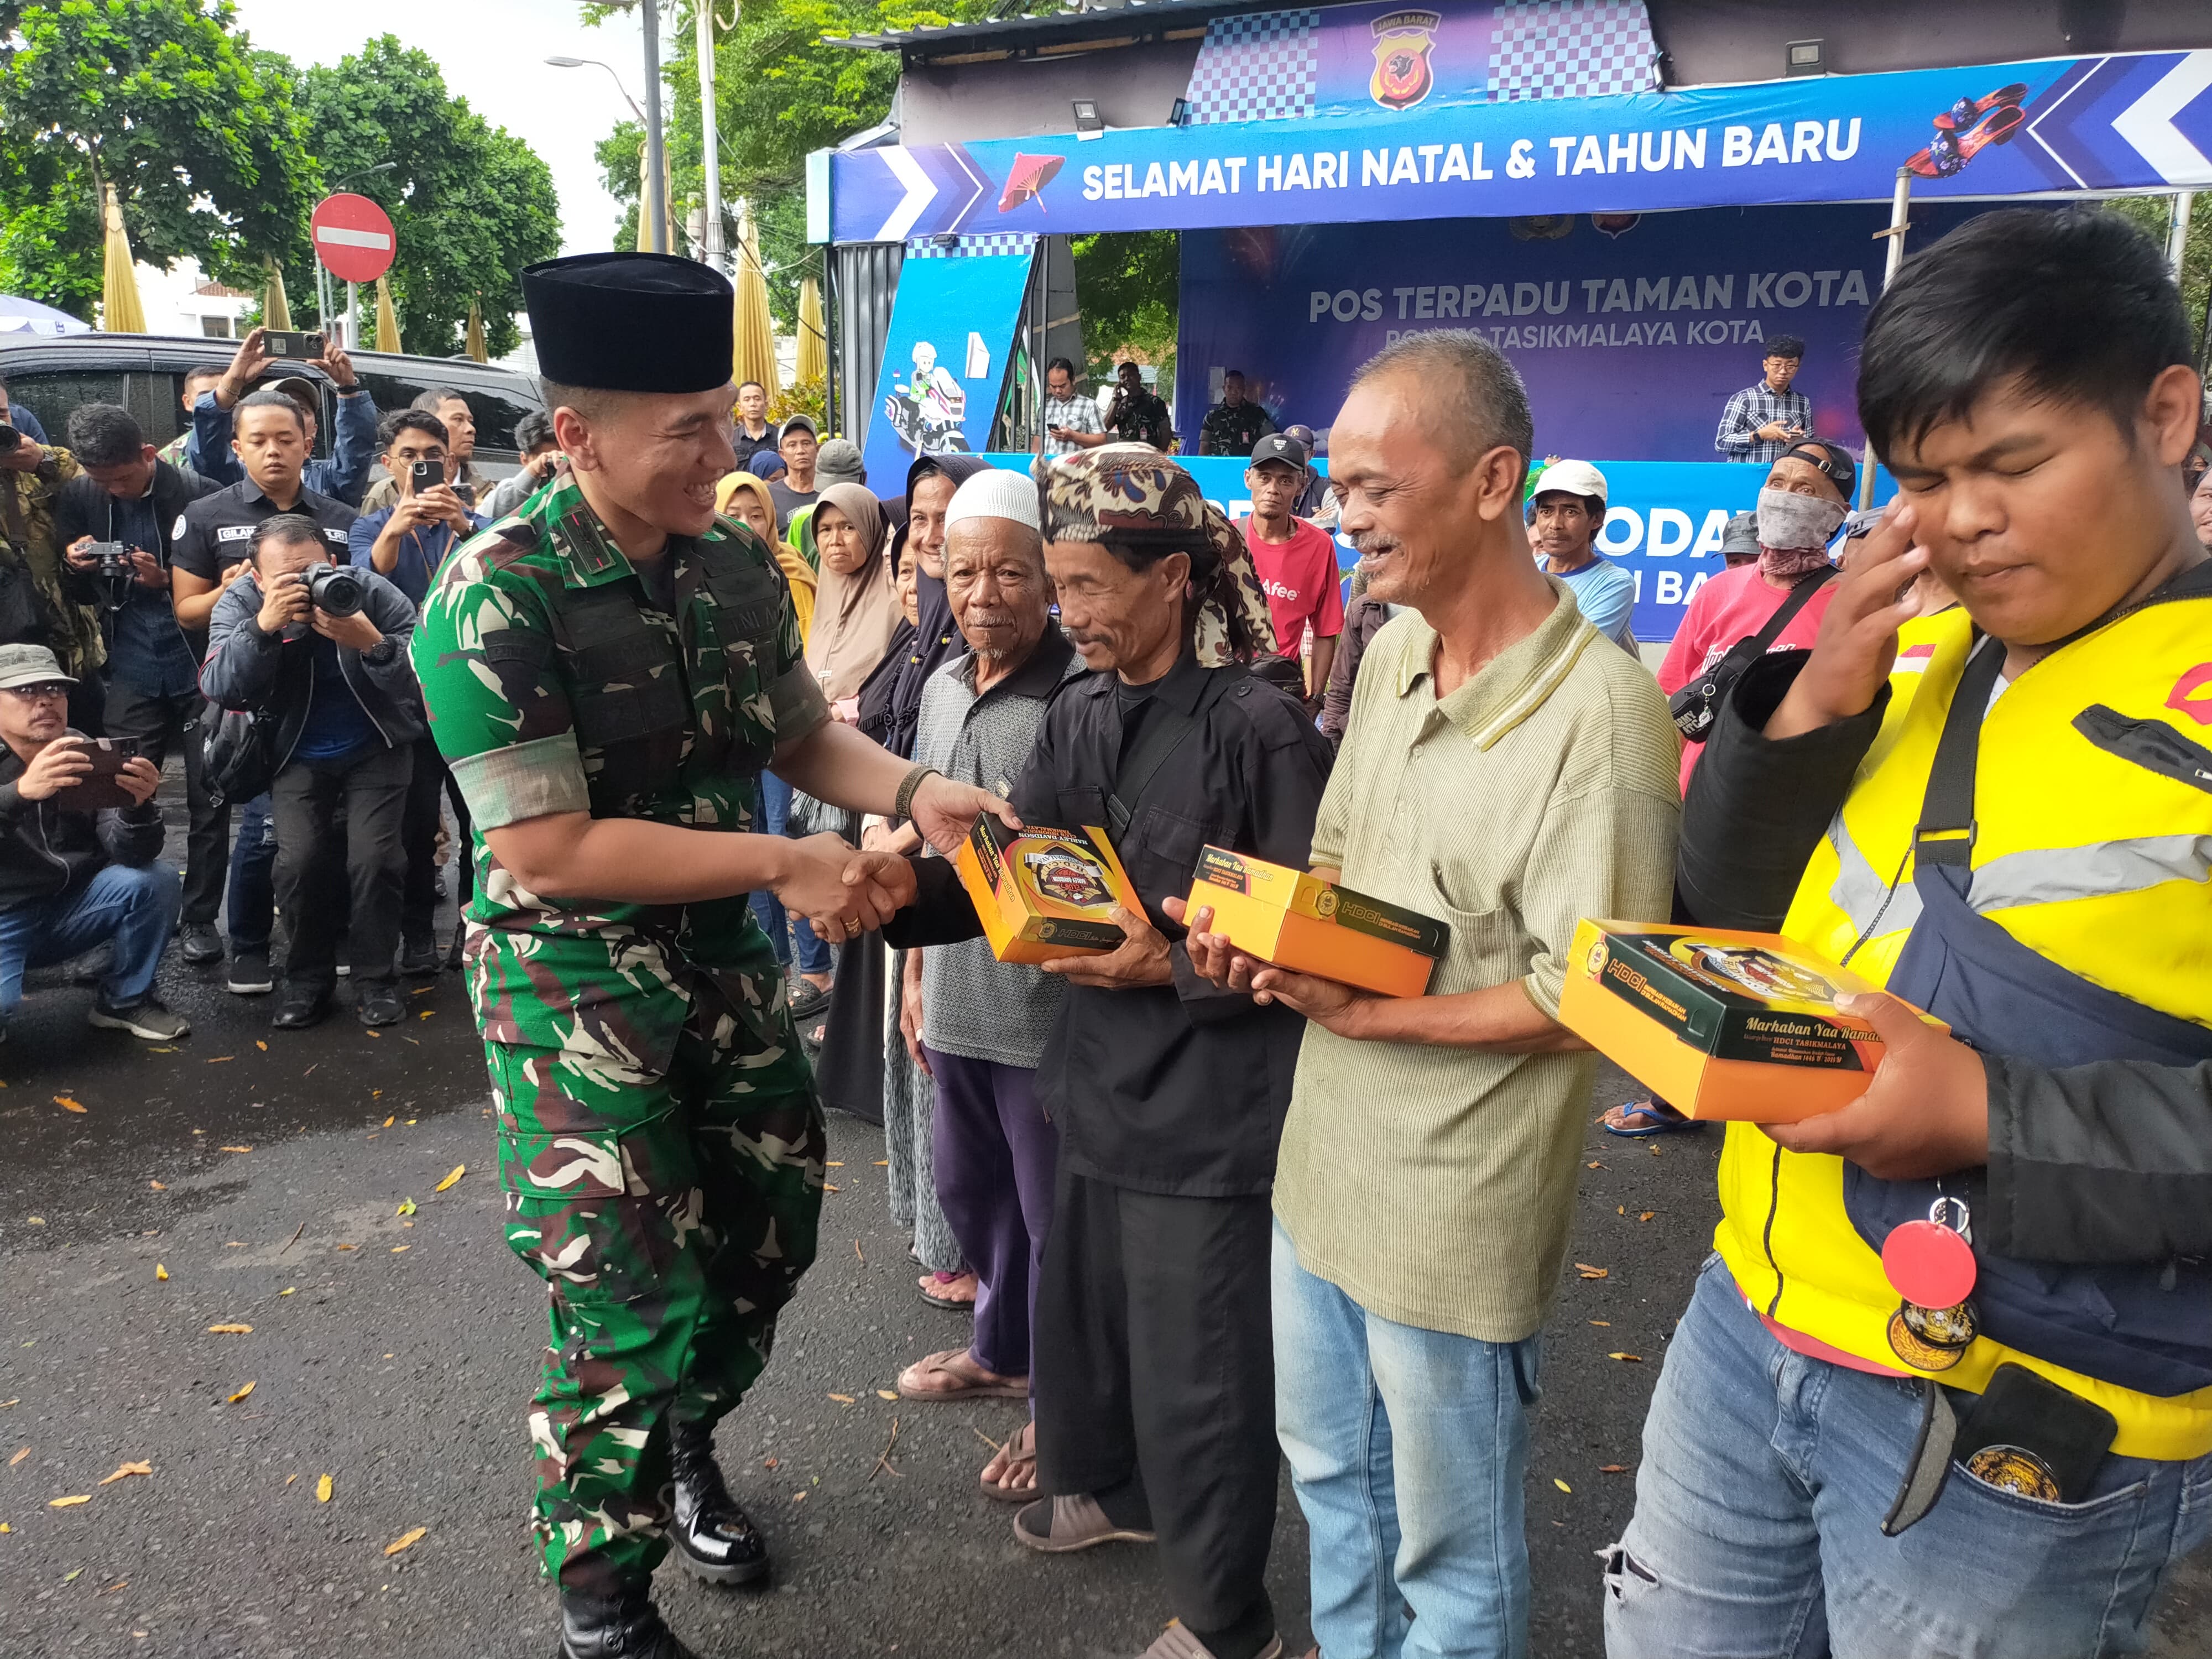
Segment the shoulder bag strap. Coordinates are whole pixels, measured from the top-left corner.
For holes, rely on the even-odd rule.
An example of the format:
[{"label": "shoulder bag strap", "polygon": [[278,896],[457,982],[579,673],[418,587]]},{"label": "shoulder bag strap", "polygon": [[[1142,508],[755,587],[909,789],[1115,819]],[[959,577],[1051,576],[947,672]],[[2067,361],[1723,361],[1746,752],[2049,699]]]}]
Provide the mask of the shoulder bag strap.
[{"label": "shoulder bag strap", "polygon": [[1980,730],[2006,654],[2002,644],[1984,635],[1969,659],[1953,696],[1930,771],[1913,842],[1915,866],[1951,866],[1968,869],[1976,835],[1974,811]]}]

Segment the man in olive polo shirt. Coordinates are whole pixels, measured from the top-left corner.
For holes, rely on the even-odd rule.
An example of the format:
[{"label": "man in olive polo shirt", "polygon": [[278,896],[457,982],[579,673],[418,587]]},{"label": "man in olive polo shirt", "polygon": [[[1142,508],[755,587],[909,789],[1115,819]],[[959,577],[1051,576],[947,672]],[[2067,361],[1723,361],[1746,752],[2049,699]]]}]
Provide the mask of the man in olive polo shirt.
[{"label": "man in olive polo shirt", "polygon": [[1572,933],[1580,917],[1667,918],[1679,816],[1674,726],[1650,672],[1595,633],[1565,585],[1532,562],[1520,515],[1532,422],[1519,375],[1480,334],[1446,330],[1409,336],[1364,367],[1332,431],[1331,483],[1375,599],[1405,607],[1367,646],[1340,753],[1316,820],[1311,864],[1355,890],[1448,922],[1451,942],[1425,998],[1385,999],[1237,957],[1195,914],[1190,955],[1209,976],[1309,1017],[1277,1168],[1273,1291],[1279,1433],[1311,1533],[1312,1627],[1324,1654],[1526,1656],[1529,1580],[1522,1501],[1540,1330],[1565,1258],[1592,1057],[1555,1019]]}]

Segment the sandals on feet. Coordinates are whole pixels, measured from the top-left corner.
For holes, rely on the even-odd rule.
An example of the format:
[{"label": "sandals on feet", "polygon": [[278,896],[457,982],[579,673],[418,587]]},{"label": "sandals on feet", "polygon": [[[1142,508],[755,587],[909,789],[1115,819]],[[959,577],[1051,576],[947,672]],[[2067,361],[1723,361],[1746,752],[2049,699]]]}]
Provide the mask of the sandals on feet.
[{"label": "sandals on feet", "polygon": [[973,1313],[978,1282],[973,1272],[951,1273],[938,1271],[923,1276],[919,1284],[921,1297],[933,1307],[960,1313]]},{"label": "sandals on feet", "polygon": [[967,1348],[934,1352],[907,1367],[897,1378],[896,1391],[901,1398],[921,1401],[945,1401],[982,1398],[1028,1399],[1028,1378],[999,1376],[981,1370]]},{"label": "sandals on feet", "polygon": [[[984,1496],[999,1502],[1027,1503],[1036,1498],[1036,1458],[1034,1421],[1022,1425],[988,1464],[978,1481]],[[1028,1485],[1014,1487],[1002,1483],[1006,1478],[1025,1474]],[[1000,1480],[994,1480],[990,1471],[994,1465],[1000,1469]]]},{"label": "sandals on feet", "polygon": [[1646,1138],[1663,1134],[1698,1130],[1704,1127],[1701,1121],[1686,1117],[1656,1098],[1650,1100],[1626,1103],[1609,1109],[1599,1121],[1607,1133],[1622,1138]]}]

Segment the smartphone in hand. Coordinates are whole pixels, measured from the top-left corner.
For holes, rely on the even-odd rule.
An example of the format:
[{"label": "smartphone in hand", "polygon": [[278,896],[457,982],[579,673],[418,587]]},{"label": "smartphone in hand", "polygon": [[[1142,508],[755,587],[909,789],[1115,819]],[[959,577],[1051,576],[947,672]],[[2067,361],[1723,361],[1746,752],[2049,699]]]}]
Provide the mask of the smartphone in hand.
[{"label": "smartphone in hand", "polygon": [[264,331],[263,350],[268,357],[301,361],[312,361],[322,358],[326,349],[325,335],[319,332]]}]

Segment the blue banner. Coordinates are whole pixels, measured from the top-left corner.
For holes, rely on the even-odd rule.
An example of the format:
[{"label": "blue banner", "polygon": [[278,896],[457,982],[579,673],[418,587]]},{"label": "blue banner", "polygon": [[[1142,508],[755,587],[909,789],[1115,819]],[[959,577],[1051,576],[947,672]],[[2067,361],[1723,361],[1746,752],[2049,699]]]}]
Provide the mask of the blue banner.
[{"label": "blue banner", "polygon": [[[1609,486],[1608,511],[1599,538],[1599,551],[1629,570],[1638,584],[1633,630],[1643,644],[1664,644],[1677,632],[1690,599],[1705,582],[1727,568],[1719,550],[1727,519],[1753,507],[1768,469],[1743,464],[1598,461]],[[1178,463],[1191,472],[1205,494],[1241,522],[1251,511],[1241,458],[1178,457]],[[1027,472],[1035,457],[1018,453],[994,453],[985,457],[995,465]],[[1358,555],[1340,539],[1339,564],[1348,574]],[[1878,480],[1876,501],[1887,501],[1895,492],[1885,473]],[[1326,457],[1316,464],[1326,473]]]},{"label": "blue banner", "polygon": [[[1729,395],[1760,379],[1765,338],[1787,332],[1806,342],[1796,389],[1812,399],[1814,433],[1856,447],[1861,441],[1854,392],[1856,343],[1881,278],[1887,209],[1851,204],[1637,215],[1551,216],[1537,221],[1441,220],[1404,225],[1382,241],[1356,228],[1299,226],[1188,233],[1182,237],[1176,404],[1180,430],[1191,448],[1226,369],[1237,369],[1278,423],[1328,428],[1357,366],[1402,335],[1437,328],[1472,328],[1493,340],[1523,374],[1534,412],[1537,453],[1633,455],[1661,460],[1723,460],[1715,435]],[[1980,210],[1961,204],[1915,209],[1907,249],[1917,252]]]},{"label": "blue banner", "polygon": [[1032,264],[1033,238],[990,238],[985,248],[912,248],[902,268],[873,403],[869,410],[862,446],[870,477],[885,482],[883,493],[895,495],[916,454],[981,450],[988,440]]},{"label": "blue banner", "polygon": [[1713,88],[1454,105],[1431,100],[1399,112],[1112,131],[1085,143],[1067,136],[837,152],[830,159],[829,225],[836,242],[892,241],[951,231],[1053,233],[1618,212],[1759,204],[1889,200],[1897,167],[1913,169],[1917,198],[1985,198],[2057,191],[2160,190],[2212,185],[2212,51],[2155,52],[1792,80]]}]

